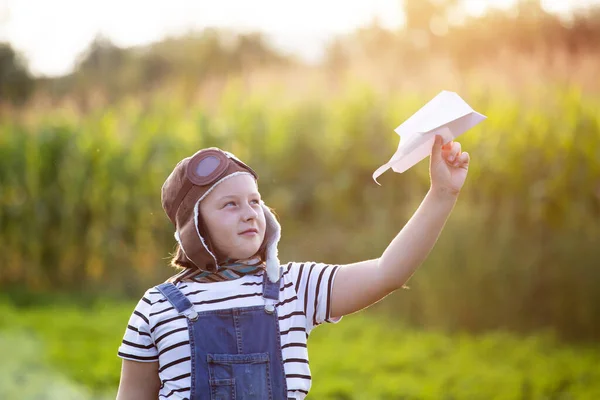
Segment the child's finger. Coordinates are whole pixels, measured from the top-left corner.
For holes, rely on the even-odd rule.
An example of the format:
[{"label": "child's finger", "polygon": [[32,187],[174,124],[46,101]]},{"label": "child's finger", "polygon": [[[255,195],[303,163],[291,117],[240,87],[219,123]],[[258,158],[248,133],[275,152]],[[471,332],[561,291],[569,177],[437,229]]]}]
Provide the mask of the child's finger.
[{"label": "child's finger", "polygon": [[460,155],[461,153],[461,146],[459,142],[453,142],[447,158],[449,162],[454,163]]},{"label": "child's finger", "polygon": [[443,145],[442,147],[443,142],[442,137],[438,135],[436,135],[434,144],[432,150],[432,161],[438,162],[436,161],[439,160],[445,157],[443,153]]},{"label": "child's finger", "polygon": [[462,152],[458,157],[456,161],[455,165],[462,167],[468,167],[468,165],[470,161],[470,156],[468,152]]},{"label": "child's finger", "polygon": [[453,141],[450,141],[442,146],[441,150],[442,150],[441,154],[442,154],[443,159],[448,160],[451,150],[452,149]]}]

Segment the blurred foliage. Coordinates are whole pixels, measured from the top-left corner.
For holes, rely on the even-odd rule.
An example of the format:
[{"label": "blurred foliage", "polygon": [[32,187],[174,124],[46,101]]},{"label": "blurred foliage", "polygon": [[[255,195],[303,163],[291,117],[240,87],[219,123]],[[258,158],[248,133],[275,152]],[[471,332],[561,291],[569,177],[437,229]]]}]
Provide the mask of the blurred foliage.
[{"label": "blurred foliage", "polygon": [[[371,173],[391,156],[399,138],[390,130],[424,104],[434,93],[378,95],[367,86],[348,82],[337,96],[286,100],[274,89],[248,95],[233,79],[217,101],[187,105],[175,92],[146,98],[144,103],[132,98],[83,115],[70,108],[19,113],[0,122],[0,285],[21,302],[35,292],[72,292],[136,297],[174,272],[168,265],[168,253],[174,249],[173,230],[160,205],[160,187],[176,163],[199,148],[213,145],[228,149],[256,169],[263,198],[282,218],[283,234],[280,252],[282,261],[311,259],[340,264],[378,256],[414,211],[429,187],[427,161],[419,164],[407,174],[384,174],[381,188],[372,181]],[[386,303],[394,312],[417,324],[475,331],[502,327],[524,331],[550,326],[568,338],[597,338],[600,321],[599,263],[600,257],[600,151],[599,98],[583,95],[579,89],[549,86],[520,94],[474,90],[460,93],[489,119],[460,139],[473,158],[467,185],[435,249],[410,284],[412,291]]]},{"label": "blurred foliage", "polygon": [[538,1],[520,1],[517,7],[472,18],[456,18],[456,0],[404,0],[407,25],[399,31],[386,30],[376,21],[350,34],[331,39],[322,66],[308,66],[272,48],[265,36],[210,29],[140,47],[121,49],[100,36],[81,57],[74,73],[58,78],[31,78],[21,57],[8,45],[0,45],[0,334],[0,398],[105,399],[115,396],[119,373],[116,351],[133,307],[143,292],[175,272],[168,266],[169,253],[174,250],[173,229],[160,206],[160,188],[175,164],[201,147],[218,146],[233,152],[257,170],[262,197],[279,215],[284,229],[279,252],[282,262],[312,260],[341,264],[379,256],[419,205],[429,186],[426,160],[404,174],[385,173],[375,185],[371,173],[390,158],[399,140],[392,130],[442,89],[453,90],[489,119],[459,139],[473,161],[464,190],[432,253],[407,286],[364,313],[347,317],[337,326],[317,329],[309,342],[314,379],[312,399],[600,399],[597,347],[558,344],[558,339],[583,342],[600,340],[600,153],[599,8],[577,11],[571,19],[544,13]]},{"label": "blurred foliage", "polygon": [[[35,399],[54,400],[89,400],[114,399],[114,383],[99,389],[97,394],[82,383],[75,382],[72,378],[57,372],[57,368],[43,358],[46,353],[46,343],[30,332],[10,329],[0,331],[0,350],[4,356],[3,361],[0,365],[0,399],[22,399],[31,400]],[[78,366],[85,372],[89,363],[81,362]],[[117,363],[113,362],[112,369],[118,372]],[[104,391],[109,392],[113,396],[100,394]],[[107,361],[111,361],[106,357]]]},{"label": "blurred foliage", "polygon": [[30,96],[34,88],[34,84],[33,79],[30,75],[22,58],[13,50],[11,46],[5,43],[0,43],[0,107],[5,103],[9,102],[15,105],[22,105]]},{"label": "blurred foliage", "polygon": [[[349,34],[332,38],[326,49],[322,66],[329,71],[332,80],[346,69],[368,64],[380,67],[384,64],[397,74],[399,70],[410,74],[432,63],[448,62],[441,68],[455,68],[462,71],[503,61],[509,64],[517,57],[534,59],[554,68],[559,68],[581,58],[590,58],[597,65],[597,56],[600,46],[600,6],[574,7],[573,15],[557,15],[545,11],[539,0],[519,0],[513,8],[506,10],[490,8],[481,17],[466,16],[462,0],[400,0],[405,14],[405,25],[395,31],[383,28],[377,20]],[[232,75],[245,75],[257,69],[307,71],[312,69],[294,57],[275,48],[267,36],[259,32],[239,33],[224,29],[209,28],[179,37],[171,37],[147,46],[120,48],[100,35],[81,56],[72,74],[55,78],[31,78],[8,44],[0,48],[0,100],[21,104],[29,98],[35,84],[37,96],[50,102],[69,97],[76,100],[81,108],[93,108],[99,99],[110,102],[131,95],[136,95],[172,82],[186,90],[179,93],[190,99],[216,78],[226,78]]]},{"label": "blurred foliage", "polygon": [[597,51],[599,45],[597,40],[600,35],[600,7],[593,5],[585,8],[574,4],[572,14],[558,15],[545,11],[540,0],[517,0],[515,5],[508,9],[496,9],[491,6],[480,16],[465,16],[461,10],[464,4],[459,0],[402,0],[406,18],[406,32],[413,37],[413,45],[437,52],[443,52],[469,63],[476,63],[488,57],[493,57],[500,50],[507,50],[529,54],[541,52],[545,54],[566,49],[572,54]]},{"label": "blurred foliage", "polygon": [[182,86],[193,89],[212,76],[225,76],[242,73],[247,69],[254,69],[269,65],[284,65],[290,61],[270,47],[262,33],[236,34],[211,28],[179,38],[169,38],[149,46],[129,49],[123,49],[114,45],[106,38],[98,37],[81,57],[76,70],[73,74],[57,79],[46,80],[45,85],[54,97],[61,97],[67,94],[85,102],[88,94],[97,91],[102,93],[109,102],[130,94],[135,94],[159,87],[174,79]]},{"label": "blurred foliage", "polygon": [[516,337],[503,331],[477,336],[461,333],[448,336],[432,330],[422,331],[407,329],[395,321],[387,321],[364,314],[348,316],[335,327],[319,328],[311,335],[309,349],[314,382],[310,397],[317,399],[466,399],[474,400],[482,399],[591,399],[600,396],[600,371],[596,366],[600,355],[598,347],[568,347],[558,343],[552,335],[542,332],[524,337]]},{"label": "blurred foliage", "polygon": [[39,308],[17,310],[2,300],[0,308],[3,317],[0,323],[0,350],[5,357],[0,365],[0,399],[96,400],[114,399],[118,385],[120,370],[120,362],[116,355],[128,318],[130,304],[125,305],[110,303],[96,304],[87,308],[65,304],[56,303]]},{"label": "blurred foliage", "polygon": [[0,288],[18,304],[34,304],[67,292],[93,300],[96,295],[138,297],[148,288],[175,272],[167,267],[169,254],[174,248],[172,229],[160,206],[160,187],[177,161],[204,146],[219,146],[233,152],[258,170],[262,195],[282,218],[283,234],[280,251],[282,261],[311,259],[340,264],[378,256],[414,211],[429,187],[426,161],[404,174],[385,174],[380,188],[371,180],[372,172],[391,156],[399,138],[391,130],[442,89],[455,90],[489,119],[459,140],[473,158],[466,187],[433,252],[409,284],[412,290],[395,293],[381,307],[415,325],[475,332],[502,328],[525,332],[548,327],[569,340],[597,340],[600,333],[600,270],[600,132],[597,39],[600,29],[598,8],[577,12],[570,21],[548,14],[534,1],[522,1],[514,9],[450,23],[457,1],[406,1],[407,26],[396,32],[384,29],[376,22],[347,36],[340,36],[330,42],[323,65],[310,67],[276,51],[260,33],[239,34],[211,29],[141,47],[122,49],[99,37],[81,58],[77,69],[67,77],[35,79],[36,92],[30,97],[15,75],[28,76],[21,60],[9,46],[0,47]]},{"label": "blurred foliage", "polygon": [[[320,327],[311,334],[309,350],[313,382],[309,398],[320,399],[467,399],[471,400],[484,399],[594,399],[600,397],[600,351],[599,347],[569,346],[559,343],[553,335],[543,332],[519,338],[503,331],[477,336],[463,333],[448,335],[432,330],[422,331],[407,328],[396,322],[364,313],[345,317],[339,324]],[[46,305],[34,308],[16,309],[4,302],[0,303],[3,318],[0,322],[0,349],[7,360],[0,365],[0,399],[74,399],[89,400],[114,398],[119,382],[120,362],[116,353],[134,302],[119,303],[99,301],[90,307],[79,307],[72,305]]]}]

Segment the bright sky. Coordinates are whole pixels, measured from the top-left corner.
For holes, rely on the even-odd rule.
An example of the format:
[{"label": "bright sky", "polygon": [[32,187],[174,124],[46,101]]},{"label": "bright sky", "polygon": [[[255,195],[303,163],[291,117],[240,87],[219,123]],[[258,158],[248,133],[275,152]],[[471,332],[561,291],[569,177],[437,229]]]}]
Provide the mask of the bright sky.
[{"label": "bright sky", "polygon": [[[307,0],[296,2],[277,0],[220,0],[216,1],[192,0],[0,0],[0,41],[8,41],[26,57],[30,70],[37,75],[61,75],[69,72],[74,66],[77,56],[85,50],[96,35],[102,33],[119,46],[129,46],[145,44],[158,40],[167,35],[181,34],[191,29],[201,29],[208,26],[229,27],[241,30],[260,29],[269,35],[275,45],[287,51],[297,53],[308,61],[316,61],[320,57],[324,44],[333,35],[351,31],[370,22],[376,17],[386,27],[395,28],[404,23],[399,0],[347,0],[343,1]],[[508,7],[516,0],[463,0],[468,11],[472,14],[482,13],[487,6]],[[548,11],[565,12],[571,7],[589,4],[598,0],[542,0],[543,5]]]}]

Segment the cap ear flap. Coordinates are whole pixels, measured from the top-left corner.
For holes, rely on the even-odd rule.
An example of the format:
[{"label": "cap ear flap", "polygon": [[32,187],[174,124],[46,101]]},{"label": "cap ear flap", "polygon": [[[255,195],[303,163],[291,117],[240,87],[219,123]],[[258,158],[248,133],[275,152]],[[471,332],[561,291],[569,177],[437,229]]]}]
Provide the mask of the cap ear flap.
[{"label": "cap ear flap", "polygon": [[193,208],[185,213],[181,212],[176,215],[178,241],[186,257],[198,268],[202,270],[216,271],[218,265],[216,257],[211,250],[202,235],[198,224],[199,220],[199,205],[200,199],[195,204]]},{"label": "cap ear flap", "polygon": [[278,245],[281,235],[281,227],[275,216],[269,207],[261,200],[261,206],[264,212],[266,224],[265,236],[266,250],[265,248],[266,264],[266,269],[267,275],[272,282],[277,282],[280,277],[280,262],[278,258]]}]

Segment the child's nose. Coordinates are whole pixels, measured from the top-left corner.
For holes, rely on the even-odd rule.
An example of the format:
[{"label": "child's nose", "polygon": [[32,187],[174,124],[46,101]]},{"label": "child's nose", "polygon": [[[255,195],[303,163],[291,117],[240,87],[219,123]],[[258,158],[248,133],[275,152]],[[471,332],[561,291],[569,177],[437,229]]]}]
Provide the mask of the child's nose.
[{"label": "child's nose", "polygon": [[244,208],[243,214],[244,220],[248,220],[257,218],[258,214],[256,210],[252,207],[250,205],[246,205]]}]

